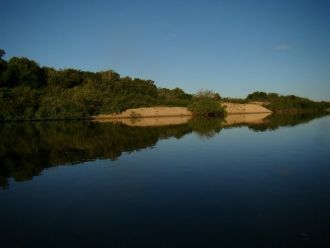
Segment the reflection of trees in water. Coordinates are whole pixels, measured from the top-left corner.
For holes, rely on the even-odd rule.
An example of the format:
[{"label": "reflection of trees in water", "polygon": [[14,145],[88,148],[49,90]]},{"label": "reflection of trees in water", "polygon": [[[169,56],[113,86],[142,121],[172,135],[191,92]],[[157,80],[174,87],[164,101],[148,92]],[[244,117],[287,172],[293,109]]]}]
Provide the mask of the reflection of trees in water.
[{"label": "reflection of trees in water", "polygon": [[221,131],[223,119],[215,118],[204,118],[200,119],[191,119],[188,123],[188,124],[196,134],[202,138],[211,138]]},{"label": "reflection of trees in water", "polygon": [[300,124],[307,123],[312,120],[316,118],[319,118],[327,115],[327,113],[300,113],[296,114],[275,114],[271,115],[264,119],[264,122],[260,124],[248,125],[249,128],[255,131],[266,131],[275,130],[279,128],[279,127],[290,126],[295,126]]},{"label": "reflection of trees in water", "polygon": [[4,124],[0,126],[0,135],[2,138],[0,142],[0,185],[5,186],[7,183],[7,178],[12,177],[17,181],[30,179],[34,176],[39,174],[44,168],[64,164],[70,164],[97,159],[109,159],[114,160],[120,156],[124,152],[130,152],[155,145],[159,139],[171,137],[180,138],[191,131],[190,127],[186,125],[162,127],[129,127],[107,123],[108,124],[101,124],[86,122],[42,122],[38,123],[22,123]]},{"label": "reflection of trees in water", "polygon": [[[109,159],[114,160],[120,156],[124,152],[130,152],[154,146],[158,140],[173,137],[179,139],[189,133],[193,132],[201,137],[210,138],[221,131],[222,127],[222,119],[192,119],[188,123],[180,125],[157,127],[130,127],[123,125],[109,123],[75,122],[46,122],[24,123],[6,123],[0,125],[0,186],[5,187],[8,185],[8,178],[12,177],[17,181],[29,180],[34,176],[39,174],[43,169],[54,166],[66,164],[72,164],[95,159]],[[264,124],[247,125],[252,129],[256,131],[274,130],[281,126],[295,125],[307,122],[316,117],[309,115],[274,115],[266,118]]]}]

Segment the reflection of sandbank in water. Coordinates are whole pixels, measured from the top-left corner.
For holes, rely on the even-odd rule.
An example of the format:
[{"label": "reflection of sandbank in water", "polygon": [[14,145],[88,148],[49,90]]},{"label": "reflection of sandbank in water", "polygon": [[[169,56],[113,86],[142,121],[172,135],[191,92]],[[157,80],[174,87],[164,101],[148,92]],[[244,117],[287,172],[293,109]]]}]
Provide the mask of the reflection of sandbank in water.
[{"label": "reflection of sandbank in water", "polygon": [[94,121],[101,122],[109,122],[121,124],[124,124],[128,126],[138,126],[142,127],[153,126],[157,126],[178,125],[185,124],[193,117],[189,116],[177,116],[175,117],[153,117],[135,118],[131,118],[111,119],[102,119],[96,120]]},{"label": "reflection of sandbank in water", "polygon": [[[139,127],[156,126],[179,125],[189,123],[187,122],[193,118],[190,116],[175,116],[171,117],[155,117],[133,118],[129,118],[107,119],[98,119],[93,121],[100,122],[108,122],[122,124],[129,126],[141,126]],[[261,124],[265,123],[265,118],[271,114],[269,113],[261,113],[259,114],[237,114],[227,115],[224,121],[219,120],[219,126],[227,126],[247,124]]]},{"label": "reflection of sandbank in water", "polygon": [[227,115],[223,124],[223,126],[227,126],[243,124],[261,124],[265,123],[265,118],[272,114],[270,113],[260,113],[256,114],[235,114]]}]

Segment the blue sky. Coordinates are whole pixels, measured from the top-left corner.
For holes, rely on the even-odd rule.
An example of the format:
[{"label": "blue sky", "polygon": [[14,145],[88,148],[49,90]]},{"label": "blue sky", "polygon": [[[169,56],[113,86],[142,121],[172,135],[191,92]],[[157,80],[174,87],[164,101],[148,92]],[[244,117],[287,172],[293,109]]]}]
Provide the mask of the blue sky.
[{"label": "blue sky", "polygon": [[58,68],[74,68],[93,71],[113,69],[122,75],[154,80],[158,86],[171,88],[178,87],[192,93],[202,88],[217,91],[223,96],[244,97],[249,93],[257,90],[305,96],[317,100],[330,100],[330,1],[305,0],[249,1],[245,0],[157,1],[140,0],[136,1],[96,1],[45,1],[1,0],[0,31],[0,47],[6,51],[6,59],[15,56],[24,56],[35,60],[42,65]]}]

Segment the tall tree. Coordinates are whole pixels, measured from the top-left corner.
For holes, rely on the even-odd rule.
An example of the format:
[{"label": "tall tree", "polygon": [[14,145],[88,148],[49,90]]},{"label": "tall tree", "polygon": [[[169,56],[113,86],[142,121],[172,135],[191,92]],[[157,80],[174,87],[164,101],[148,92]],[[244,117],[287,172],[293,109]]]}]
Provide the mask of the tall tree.
[{"label": "tall tree", "polygon": [[5,55],[5,51],[2,49],[0,49],[0,88],[3,84],[3,80],[2,75],[5,70],[6,70],[7,66],[7,62],[1,58]]},{"label": "tall tree", "polygon": [[44,84],[46,80],[45,75],[43,71],[35,61],[25,58],[13,57],[8,61],[6,70],[3,73],[2,78],[4,86],[10,87],[14,87],[20,85],[24,85],[34,87],[38,87]]},{"label": "tall tree", "polygon": [[5,51],[2,49],[0,49],[0,58],[2,61],[2,57],[5,55]]}]

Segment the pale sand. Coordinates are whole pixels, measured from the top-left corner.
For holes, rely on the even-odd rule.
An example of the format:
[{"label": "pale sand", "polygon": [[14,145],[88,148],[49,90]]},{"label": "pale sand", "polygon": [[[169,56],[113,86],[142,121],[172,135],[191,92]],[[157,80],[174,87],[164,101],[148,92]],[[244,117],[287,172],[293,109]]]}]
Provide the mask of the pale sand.
[{"label": "pale sand", "polygon": [[[145,108],[141,108],[129,109],[121,113],[117,114],[110,114],[108,115],[104,114],[90,117],[95,121],[102,122],[111,122],[122,123],[131,126],[151,126],[174,125],[184,124],[192,118],[192,114],[187,108],[183,107],[147,107]],[[242,123],[257,123],[267,116],[272,112],[259,104],[254,104],[222,103],[226,108],[228,115],[225,120],[227,120],[226,125],[230,125]],[[132,118],[132,116],[139,117],[137,118]]]},{"label": "pale sand", "polygon": [[[129,109],[121,113],[117,114],[103,114],[95,116],[92,116],[92,119],[110,119],[127,118],[131,118],[133,112],[139,117],[158,117],[181,116],[190,116],[193,114],[185,107],[147,107],[145,108],[141,108]],[[247,104],[231,103],[227,102],[221,104],[225,107],[228,114],[237,114],[244,113],[242,114],[253,113],[273,113],[270,110],[260,105],[262,103],[256,104],[249,103]]]},{"label": "pale sand", "polygon": [[266,106],[270,104],[270,102],[255,101],[251,101],[248,103],[252,104],[256,104],[262,106]]},{"label": "pale sand", "polygon": [[226,102],[221,104],[225,107],[228,114],[246,114],[265,113],[272,113],[272,111],[260,105],[262,103],[255,104],[257,103],[249,103],[245,104],[233,103]]}]

